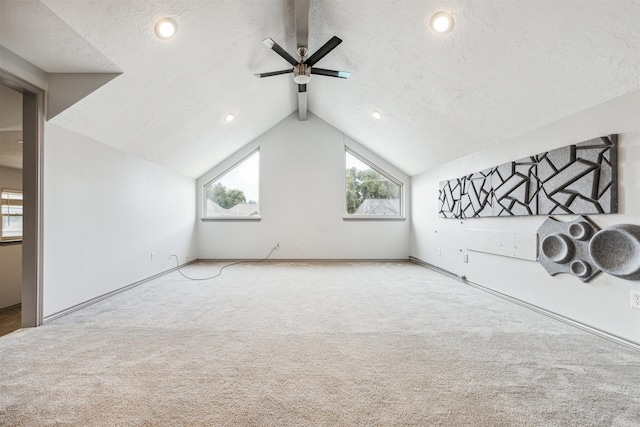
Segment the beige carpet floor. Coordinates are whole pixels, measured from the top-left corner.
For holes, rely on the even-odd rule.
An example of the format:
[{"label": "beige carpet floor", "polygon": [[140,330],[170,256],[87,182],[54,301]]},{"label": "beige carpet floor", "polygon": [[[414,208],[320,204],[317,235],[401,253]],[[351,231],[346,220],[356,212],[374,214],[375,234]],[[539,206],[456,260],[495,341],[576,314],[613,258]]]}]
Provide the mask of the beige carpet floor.
[{"label": "beige carpet floor", "polygon": [[[640,426],[640,353],[582,331],[410,263],[267,263],[232,266],[214,281],[190,282],[174,272],[37,328],[0,336],[0,426],[487,426]],[[185,272],[195,276],[215,275],[217,265],[202,263],[186,267]]]}]

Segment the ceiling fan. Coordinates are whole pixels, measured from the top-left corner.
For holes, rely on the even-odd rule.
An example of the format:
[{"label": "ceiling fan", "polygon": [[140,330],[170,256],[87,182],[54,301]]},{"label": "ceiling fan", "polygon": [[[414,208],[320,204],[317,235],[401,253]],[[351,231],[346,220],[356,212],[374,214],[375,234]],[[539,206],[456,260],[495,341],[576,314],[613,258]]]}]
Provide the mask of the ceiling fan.
[{"label": "ceiling fan", "polygon": [[274,51],[294,67],[277,71],[255,74],[256,77],[261,78],[284,74],[293,73],[293,80],[298,86],[298,102],[299,120],[306,120],[307,116],[307,84],[310,80],[311,74],[347,79],[350,75],[350,72],[330,70],[315,67],[316,64],[343,41],[339,38],[334,36],[312,55],[307,58],[308,52],[308,40],[309,6],[310,0],[294,0],[295,19],[297,46],[297,54],[301,59],[297,60],[269,37],[262,41]]}]

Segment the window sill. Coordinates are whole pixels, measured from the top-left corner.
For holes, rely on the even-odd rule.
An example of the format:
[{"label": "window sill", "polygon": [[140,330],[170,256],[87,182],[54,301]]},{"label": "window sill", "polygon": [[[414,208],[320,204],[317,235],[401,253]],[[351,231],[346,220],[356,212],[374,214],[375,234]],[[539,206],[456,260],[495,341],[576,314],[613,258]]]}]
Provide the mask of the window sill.
[{"label": "window sill", "polygon": [[207,222],[212,221],[260,221],[261,217],[259,216],[241,217],[223,216],[219,216],[221,217],[205,217],[201,218],[201,221]]},{"label": "window sill", "polygon": [[399,216],[375,215],[349,215],[343,217],[343,220],[349,221],[356,220],[356,221],[363,220],[372,220],[395,221],[405,221],[407,217]]},{"label": "window sill", "polygon": [[0,245],[4,246],[22,244],[24,240],[20,239],[18,240],[4,240],[0,241]]}]

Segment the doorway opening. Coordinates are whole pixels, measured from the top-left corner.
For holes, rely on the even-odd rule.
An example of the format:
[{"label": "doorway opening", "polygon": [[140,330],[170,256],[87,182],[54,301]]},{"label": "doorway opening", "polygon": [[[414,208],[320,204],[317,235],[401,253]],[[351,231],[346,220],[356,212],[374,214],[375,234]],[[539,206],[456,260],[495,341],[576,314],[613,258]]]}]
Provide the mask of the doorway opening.
[{"label": "doorway opening", "polygon": [[23,176],[22,172],[23,166],[23,130],[22,112],[23,106],[22,93],[0,84],[0,220],[0,337],[21,328],[22,266],[22,217],[23,211],[22,202]]},{"label": "doorway opening", "polygon": [[42,324],[42,132],[44,125],[44,91],[0,68],[0,144],[0,189],[2,193],[2,226],[0,236],[0,313],[0,335],[11,332],[13,327],[34,327]]}]

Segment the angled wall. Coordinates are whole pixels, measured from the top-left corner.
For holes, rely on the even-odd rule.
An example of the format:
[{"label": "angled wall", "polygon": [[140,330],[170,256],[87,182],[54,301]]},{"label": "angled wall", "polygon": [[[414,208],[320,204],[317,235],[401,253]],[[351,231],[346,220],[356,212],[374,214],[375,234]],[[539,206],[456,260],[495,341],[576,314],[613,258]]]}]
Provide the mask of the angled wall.
[{"label": "angled wall", "polygon": [[409,194],[409,179],[407,175],[347,137],[343,133],[312,114],[302,123],[294,113],[249,144],[233,156],[198,179],[198,216],[202,216],[202,187],[253,150],[260,146],[260,203],[261,221],[223,220],[197,220],[198,250],[200,259],[260,259],[267,255],[276,242],[281,242],[281,249],[272,255],[272,259],[407,259],[409,244],[409,198],[405,197],[406,220],[345,220],[345,144],[405,183],[405,195]]},{"label": "angled wall", "polygon": [[[184,259],[196,256],[194,229],[195,225],[195,180],[178,174],[167,169],[48,123],[45,128],[44,221],[44,290],[43,307],[45,320],[49,316],[175,267],[175,259],[169,259],[169,252],[177,253]],[[155,260],[150,259],[153,251]]]},{"label": "angled wall", "polygon": [[106,84],[122,73],[51,73],[48,80],[47,115],[47,119],[50,120],[71,106]]},{"label": "angled wall", "polygon": [[[618,146],[619,174],[618,214],[587,216],[601,228],[620,223],[640,224],[640,109],[640,90],[572,116],[527,135],[507,141],[490,148],[412,177],[412,225],[411,256],[461,276],[466,276],[468,280],[630,341],[640,343],[640,310],[630,308],[630,290],[640,290],[640,281],[624,280],[602,273],[586,284],[573,276],[562,274],[550,276],[536,260],[536,232],[547,216],[447,219],[438,217],[438,198],[439,182],[538,153],[604,135],[619,134]],[[557,219],[569,221],[579,217],[574,215],[557,215]]]}]

